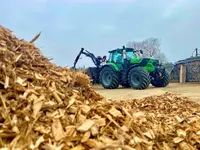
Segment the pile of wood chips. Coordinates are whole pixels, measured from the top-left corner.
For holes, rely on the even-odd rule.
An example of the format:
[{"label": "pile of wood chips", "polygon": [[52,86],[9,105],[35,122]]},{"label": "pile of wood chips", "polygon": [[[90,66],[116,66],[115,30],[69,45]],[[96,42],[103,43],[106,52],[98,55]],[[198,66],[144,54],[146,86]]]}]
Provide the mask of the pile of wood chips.
[{"label": "pile of wood chips", "polygon": [[85,150],[91,149],[100,150],[109,150],[113,149],[122,150],[142,150],[161,149],[166,150],[177,149],[194,150],[200,148],[200,111],[200,105],[188,99],[173,94],[167,93],[163,95],[145,98],[140,100],[124,101],[117,102],[105,99],[94,91],[89,84],[89,78],[85,75],[79,72],[73,71],[63,67],[59,67],[53,64],[41,54],[40,50],[35,47],[33,43],[39,35],[29,42],[16,38],[11,31],[1,26],[0,29],[0,67],[1,72],[0,77],[0,147],[4,150],[44,149],[45,150]]}]

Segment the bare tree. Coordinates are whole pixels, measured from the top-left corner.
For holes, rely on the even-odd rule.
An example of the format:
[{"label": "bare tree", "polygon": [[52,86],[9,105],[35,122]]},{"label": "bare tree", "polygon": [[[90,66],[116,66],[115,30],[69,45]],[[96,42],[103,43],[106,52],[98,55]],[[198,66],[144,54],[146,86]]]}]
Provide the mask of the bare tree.
[{"label": "bare tree", "polygon": [[157,58],[160,62],[164,64],[164,63],[168,63],[168,62],[167,58],[165,54],[161,52],[157,52],[154,56],[154,58]]},{"label": "bare tree", "polygon": [[147,39],[146,39],[143,41],[139,42],[133,41],[134,42],[130,42],[126,45],[129,47],[131,47],[137,50],[143,50],[143,57],[153,57],[159,59],[161,63],[166,63],[167,61],[166,55],[163,53],[162,53],[160,48],[161,44],[161,40],[157,38],[152,37]]}]

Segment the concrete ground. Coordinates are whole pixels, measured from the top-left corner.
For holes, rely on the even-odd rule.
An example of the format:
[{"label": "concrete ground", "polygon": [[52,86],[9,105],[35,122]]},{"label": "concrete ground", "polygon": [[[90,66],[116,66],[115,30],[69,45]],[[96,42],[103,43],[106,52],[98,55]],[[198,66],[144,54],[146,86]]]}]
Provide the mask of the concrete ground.
[{"label": "concrete ground", "polygon": [[188,83],[184,84],[176,83],[170,83],[167,87],[163,88],[155,88],[151,86],[147,89],[143,90],[136,90],[129,88],[120,88],[112,90],[108,90],[103,88],[100,86],[94,86],[94,87],[98,93],[107,98],[109,98],[117,100],[129,99],[142,98],[149,96],[155,95],[159,95],[164,93],[167,92],[177,93],[190,98],[190,99],[200,101],[200,83]]}]

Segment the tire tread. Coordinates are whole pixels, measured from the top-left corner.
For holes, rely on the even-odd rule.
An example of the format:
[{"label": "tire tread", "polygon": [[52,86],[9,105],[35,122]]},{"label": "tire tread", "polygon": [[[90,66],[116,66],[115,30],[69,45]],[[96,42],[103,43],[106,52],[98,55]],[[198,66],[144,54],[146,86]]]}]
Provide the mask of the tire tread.
[{"label": "tire tread", "polygon": [[[115,71],[110,67],[105,67],[104,69],[103,67],[100,73],[100,79],[102,86],[106,89],[114,89],[118,88],[119,84],[119,76],[118,76],[116,71]],[[102,75],[104,71],[110,71],[112,76],[113,80],[111,84],[112,85],[107,86],[102,83]]]},{"label": "tire tread", "polygon": [[[128,77],[129,85],[133,88],[138,90],[142,90],[148,88],[148,87],[150,83],[150,77],[148,72],[144,69],[140,67],[136,67],[138,68],[132,68],[129,72]],[[132,83],[131,81],[131,77],[132,73],[134,73],[137,72],[142,78],[141,77],[142,81],[140,82],[142,82],[139,87],[135,87]]]}]

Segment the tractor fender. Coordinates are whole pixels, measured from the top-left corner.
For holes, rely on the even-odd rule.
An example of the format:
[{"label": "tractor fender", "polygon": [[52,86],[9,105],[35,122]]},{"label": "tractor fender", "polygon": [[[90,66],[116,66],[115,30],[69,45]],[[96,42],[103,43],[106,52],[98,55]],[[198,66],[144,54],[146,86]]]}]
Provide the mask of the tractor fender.
[{"label": "tractor fender", "polygon": [[117,71],[113,65],[111,64],[105,64],[105,65],[101,67],[101,70],[106,67],[108,67],[112,68],[113,71]]},{"label": "tractor fender", "polygon": [[139,62],[138,64],[131,65],[128,69],[126,73],[128,74],[131,69],[136,67],[140,66]]}]

